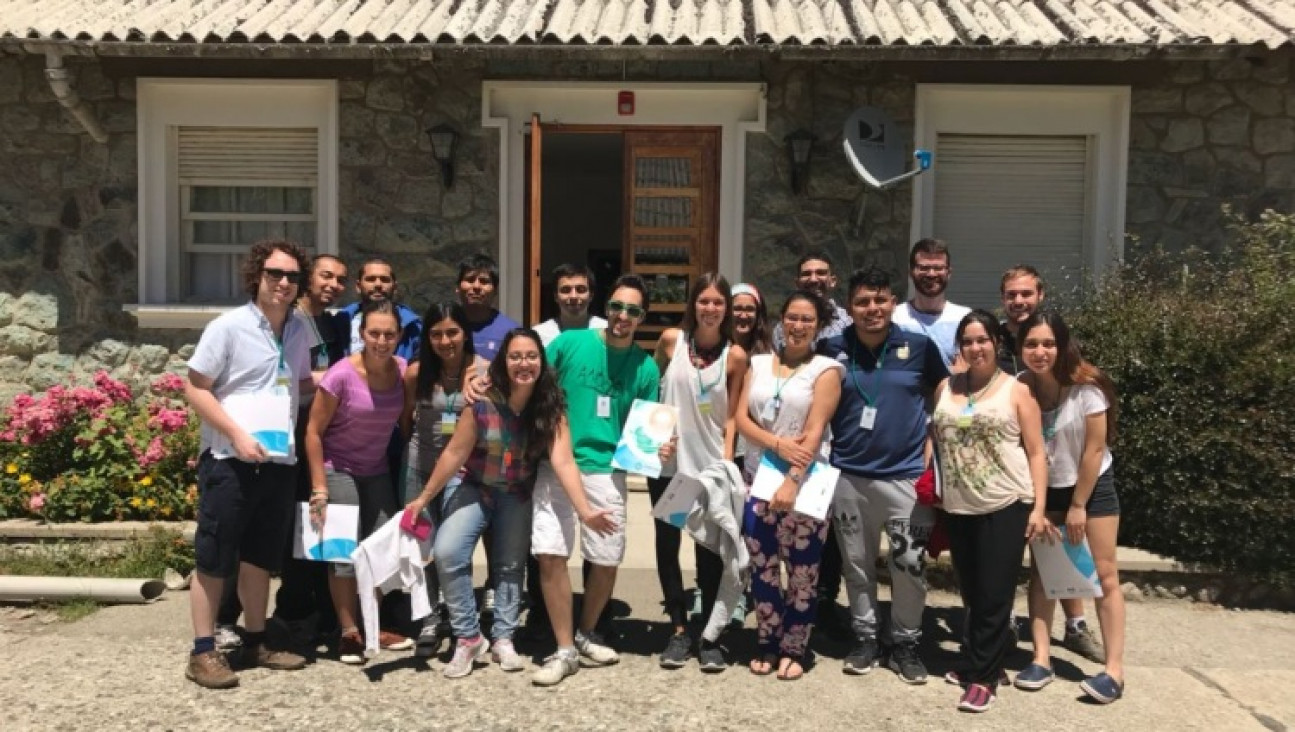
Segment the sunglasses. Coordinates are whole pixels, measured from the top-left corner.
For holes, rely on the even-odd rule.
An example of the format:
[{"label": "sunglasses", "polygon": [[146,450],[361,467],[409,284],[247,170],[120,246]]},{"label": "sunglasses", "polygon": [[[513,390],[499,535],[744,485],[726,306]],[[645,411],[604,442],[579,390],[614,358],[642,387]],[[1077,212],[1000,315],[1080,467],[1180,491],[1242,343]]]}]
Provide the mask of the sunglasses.
[{"label": "sunglasses", "polygon": [[303,274],[300,270],[287,270],[275,268],[264,267],[262,270],[263,275],[268,276],[270,280],[276,283],[286,278],[289,284],[298,285],[302,282]]},{"label": "sunglasses", "polygon": [[611,300],[606,303],[606,308],[608,315],[613,315],[623,313],[633,319],[641,318],[646,314],[646,310],[642,307],[638,305],[630,304],[615,300]]}]

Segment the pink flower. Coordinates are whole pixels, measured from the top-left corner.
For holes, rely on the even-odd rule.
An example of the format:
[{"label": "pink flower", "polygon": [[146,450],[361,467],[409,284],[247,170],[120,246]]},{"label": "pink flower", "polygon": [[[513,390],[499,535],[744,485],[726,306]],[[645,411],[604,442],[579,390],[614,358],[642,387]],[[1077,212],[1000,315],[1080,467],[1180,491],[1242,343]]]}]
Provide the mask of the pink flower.
[{"label": "pink flower", "polygon": [[38,512],[42,510],[46,502],[46,495],[43,493],[36,493],[31,496],[28,503],[29,509],[33,512]]},{"label": "pink flower", "polygon": [[152,429],[160,429],[167,434],[176,432],[184,428],[188,421],[189,416],[187,410],[182,408],[175,409],[161,408],[149,419],[148,426]]},{"label": "pink flower", "polygon": [[151,390],[158,395],[177,394],[183,391],[184,387],[184,380],[179,376],[173,373],[165,373],[156,379],[151,385]]},{"label": "pink flower", "polygon": [[162,442],[162,438],[159,436],[152,438],[143,454],[139,458],[141,467],[146,468],[156,464],[166,457],[166,452]]}]

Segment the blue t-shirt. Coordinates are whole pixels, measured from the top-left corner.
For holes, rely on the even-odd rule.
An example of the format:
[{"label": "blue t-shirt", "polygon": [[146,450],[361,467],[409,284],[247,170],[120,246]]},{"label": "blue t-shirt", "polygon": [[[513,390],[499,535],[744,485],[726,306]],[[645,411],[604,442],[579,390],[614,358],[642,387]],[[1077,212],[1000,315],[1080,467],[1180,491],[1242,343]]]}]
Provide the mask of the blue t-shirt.
[{"label": "blue t-shirt", "polygon": [[[904,331],[892,324],[885,345],[875,352],[860,343],[853,328],[823,343],[823,352],[844,366],[840,401],[831,422],[832,436],[831,464],[846,473],[873,479],[906,479],[920,476],[925,466],[923,450],[927,429],[926,396],[949,374],[939,349],[927,336]],[[877,409],[872,429],[863,429],[860,424],[864,408],[870,405]],[[884,360],[878,370],[878,357],[884,355]]]},{"label": "blue t-shirt", "polygon": [[505,335],[513,329],[519,327],[518,323],[496,309],[491,318],[480,323],[471,324],[473,343],[476,355],[489,361],[493,361],[503,341]]}]

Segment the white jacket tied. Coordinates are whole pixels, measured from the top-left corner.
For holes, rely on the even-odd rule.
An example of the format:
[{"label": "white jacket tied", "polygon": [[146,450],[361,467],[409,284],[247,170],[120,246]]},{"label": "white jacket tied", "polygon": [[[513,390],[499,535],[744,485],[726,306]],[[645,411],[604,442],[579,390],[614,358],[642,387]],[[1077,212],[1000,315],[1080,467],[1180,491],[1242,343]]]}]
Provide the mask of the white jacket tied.
[{"label": "white jacket tied", "polygon": [[418,620],[431,614],[432,610],[428,596],[424,569],[432,558],[432,539],[421,540],[400,529],[400,525],[404,512],[401,511],[359,544],[350,557],[354,565],[366,641],[364,656],[372,659],[379,651],[379,623],[378,598],[389,592],[399,590],[411,594],[412,619]]},{"label": "white jacket tied", "polygon": [[705,468],[696,478],[704,488],[686,519],[685,529],[693,540],[721,557],[724,568],[714,607],[702,635],[705,640],[715,642],[728,622],[734,609],[746,587],[750,560],[748,551],[741,535],[741,521],[745,500],[745,486],[738,468],[730,461],[717,461]]}]

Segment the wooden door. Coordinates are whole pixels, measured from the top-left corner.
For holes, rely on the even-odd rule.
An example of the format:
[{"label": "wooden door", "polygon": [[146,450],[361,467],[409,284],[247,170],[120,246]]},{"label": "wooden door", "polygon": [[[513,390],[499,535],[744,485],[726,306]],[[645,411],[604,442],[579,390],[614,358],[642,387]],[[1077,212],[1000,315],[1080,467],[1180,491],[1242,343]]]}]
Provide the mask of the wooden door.
[{"label": "wooden door", "polygon": [[653,348],[662,331],[681,322],[690,284],[701,273],[715,270],[717,262],[718,145],[720,132],[716,129],[625,131],[625,187],[623,271],[643,275],[649,288],[650,306],[648,318],[638,329],[640,345]]},{"label": "wooden door", "polygon": [[530,124],[527,161],[529,180],[529,193],[526,204],[527,230],[527,247],[525,255],[526,323],[531,324],[538,324],[541,311],[540,297],[542,288],[540,286],[542,254],[542,141],[543,131],[539,114],[533,114]]}]

